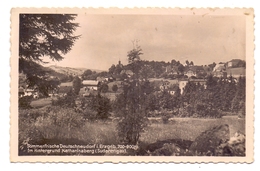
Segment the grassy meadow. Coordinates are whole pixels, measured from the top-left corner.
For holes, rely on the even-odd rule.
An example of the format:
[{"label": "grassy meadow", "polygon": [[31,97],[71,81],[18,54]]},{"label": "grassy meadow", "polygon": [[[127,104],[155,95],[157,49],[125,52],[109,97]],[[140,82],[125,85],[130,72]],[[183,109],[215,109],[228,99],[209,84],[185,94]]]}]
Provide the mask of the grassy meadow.
[{"label": "grassy meadow", "polygon": [[162,122],[154,123],[150,124],[142,135],[140,140],[146,143],[152,143],[160,140],[171,139],[181,139],[194,141],[197,136],[198,136],[204,131],[212,127],[223,124],[229,124],[230,134],[232,136],[238,131],[242,133],[245,133],[245,119],[238,119],[238,118],[234,116],[235,117],[225,117],[216,119],[212,119],[190,118],[174,118],[170,120],[168,124],[163,124]]},{"label": "grassy meadow", "polygon": [[[29,110],[27,111],[20,112],[21,118],[19,121],[19,137],[20,143],[28,137],[37,137],[38,135],[45,140],[43,143],[48,143],[52,144],[59,143],[70,144],[72,139],[76,143],[78,141],[85,144],[120,144],[119,138],[117,134],[116,123],[115,121],[99,121],[91,122],[86,120],[81,122],[81,118],[76,118],[75,121],[70,120],[71,116],[67,117],[59,117],[59,112],[63,114],[62,110],[57,112],[38,114],[36,108],[35,111],[30,113],[30,117],[27,118]],[[239,119],[233,116],[216,119],[186,118],[171,118],[167,124],[165,124],[159,119],[155,121],[150,121],[150,123],[143,133],[141,134],[140,141],[147,144],[168,139],[180,139],[194,141],[197,136],[202,132],[214,126],[224,124],[228,124],[230,129],[230,135],[233,136],[237,131],[245,133],[245,119]],[[77,123],[80,121],[80,127],[74,124],[74,128],[63,123]],[[54,125],[51,120],[56,120]],[[54,117],[58,118],[53,119]]]}]

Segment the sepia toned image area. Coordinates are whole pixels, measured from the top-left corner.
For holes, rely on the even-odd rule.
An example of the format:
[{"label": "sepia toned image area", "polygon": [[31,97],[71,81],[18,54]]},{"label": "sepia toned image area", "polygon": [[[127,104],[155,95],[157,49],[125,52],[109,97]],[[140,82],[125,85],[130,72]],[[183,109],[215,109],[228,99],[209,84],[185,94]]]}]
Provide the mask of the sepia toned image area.
[{"label": "sepia toned image area", "polygon": [[78,13],[75,9],[74,13],[19,13],[18,36],[18,42],[11,42],[17,44],[18,49],[17,105],[18,134],[17,139],[17,156],[24,156],[184,156],[246,157],[247,151],[247,114],[252,119],[253,113],[247,113],[246,96],[248,69],[248,58],[246,54],[247,42],[246,15],[191,15],[181,14],[177,15],[143,14],[100,14]]}]

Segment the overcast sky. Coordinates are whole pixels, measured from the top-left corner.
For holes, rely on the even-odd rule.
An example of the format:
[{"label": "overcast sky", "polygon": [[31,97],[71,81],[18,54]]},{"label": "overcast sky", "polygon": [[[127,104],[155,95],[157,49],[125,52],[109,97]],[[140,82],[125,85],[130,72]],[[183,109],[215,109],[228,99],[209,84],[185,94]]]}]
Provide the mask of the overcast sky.
[{"label": "overcast sky", "polygon": [[241,16],[213,16],[207,15],[203,16],[179,15],[88,15],[80,14],[75,21],[81,25],[74,34],[81,35],[81,39],[77,40],[71,51],[65,55],[64,61],[56,62],[56,66],[81,67],[92,69],[96,69],[107,70],[112,64],[116,64],[120,58],[123,64],[127,64],[127,52],[133,48],[132,40],[138,39],[144,54],[140,58],[146,60],[164,61],[168,62],[174,59],[183,63],[187,60],[193,61],[195,65],[209,64],[213,62],[225,62],[234,59],[245,59],[245,17]]}]

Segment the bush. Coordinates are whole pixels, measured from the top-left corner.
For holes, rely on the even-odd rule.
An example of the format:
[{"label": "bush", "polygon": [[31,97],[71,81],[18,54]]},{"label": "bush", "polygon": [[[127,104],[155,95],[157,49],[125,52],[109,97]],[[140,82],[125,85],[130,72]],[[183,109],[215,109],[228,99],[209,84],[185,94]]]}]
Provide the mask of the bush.
[{"label": "bush", "polygon": [[179,109],[179,113],[176,115],[179,117],[191,117],[192,116],[194,112],[192,108],[193,107],[188,106],[184,108],[185,107],[183,107]]},{"label": "bush", "polygon": [[75,101],[76,97],[74,94],[70,94],[68,95],[67,95],[63,97],[58,97],[58,98],[57,100],[53,100],[52,103],[53,106],[59,106],[72,108],[76,107]]},{"label": "bush", "polygon": [[[61,107],[51,107],[46,110],[48,110],[48,114],[49,115],[45,116],[38,117],[36,122],[35,125],[42,131],[45,136],[45,137],[49,137],[49,135],[58,136],[64,136],[67,138],[71,138],[71,130],[75,128],[79,128],[83,126],[84,122],[83,116],[80,114],[75,112],[74,109]],[[64,134],[66,135],[61,135]]]},{"label": "bush", "polygon": [[171,117],[172,113],[172,111],[162,110],[161,113],[161,118],[163,123],[165,124],[169,123],[168,122]]},{"label": "bush", "polygon": [[86,120],[92,121],[92,122],[96,120],[97,119],[96,114],[96,112],[87,108],[87,110],[86,108],[83,112],[83,118]]},{"label": "bush", "polygon": [[196,112],[194,116],[201,117],[217,118],[223,117],[222,116],[221,112],[217,109],[205,103],[199,103],[201,104],[197,104],[195,108]]},{"label": "bush", "polygon": [[[29,142],[36,142],[40,143],[41,137],[48,138],[60,137],[65,138],[69,138],[73,137],[72,129],[80,128],[84,125],[85,121],[83,115],[80,113],[76,113],[73,109],[69,108],[57,107],[49,107],[42,110],[19,110],[19,142],[21,143],[26,140],[29,140]],[[37,133],[36,135],[35,130]]]},{"label": "bush", "polygon": [[112,89],[115,93],[116,91],[117,93],[118,87],[115,83],[112,87]]},{"label": "bush", "polygon": [[96,112],[96,116],[95,114],[96,119],[100,119],[105,120],[109,118],[110,114],[109,112],[110,112],[112,108],[111,104],[110,99],[109,99],[106,97],[104,97],[99,94],[97,95],[92,97],[91,101],[90,99],[90,104],[88,105],[91,110]]},{"label": "bush", "polygon": [[45,115],[46,114],[45,111],[40,111],[36,109],[29,109],[31,110],[25,109],[27,110],[19,110],[19,123],[18,121],[19,127],[19,137],[18,135],[19,143],[19,154],[24,154],[27,152],[27,148],[26,148],[28,143],[33,144],[35,144],[43,141],[43,135],[40,130],[36,127],[35,123],[39,117],[41,117]]},{"label": "bush", "polygon": [[163,115],[161,118],[164,124],[167,124],[169,122],[170,116],[168,115]]},{"label": "bush", "polygon": [[32,108],[30,104],[33,98],[32,96],[26,96],[19,98],[18,105],[19,105],[19,109],[28,109]]}]

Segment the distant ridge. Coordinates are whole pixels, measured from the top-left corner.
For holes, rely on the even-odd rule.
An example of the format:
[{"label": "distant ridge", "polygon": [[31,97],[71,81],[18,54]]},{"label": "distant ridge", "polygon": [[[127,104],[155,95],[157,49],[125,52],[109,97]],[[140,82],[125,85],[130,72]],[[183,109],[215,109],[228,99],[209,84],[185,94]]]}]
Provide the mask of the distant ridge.
[{"label": "distant ridge", "polygon": [[[85,68],[81,68],[65,67],[53,65],[47,67],[59,73],[67,75],[82,75],[84,72],[85,71],[89,69]],[[90,70],[98,72],[102,72],[102,70],[94,69],[90,69]]]}]

